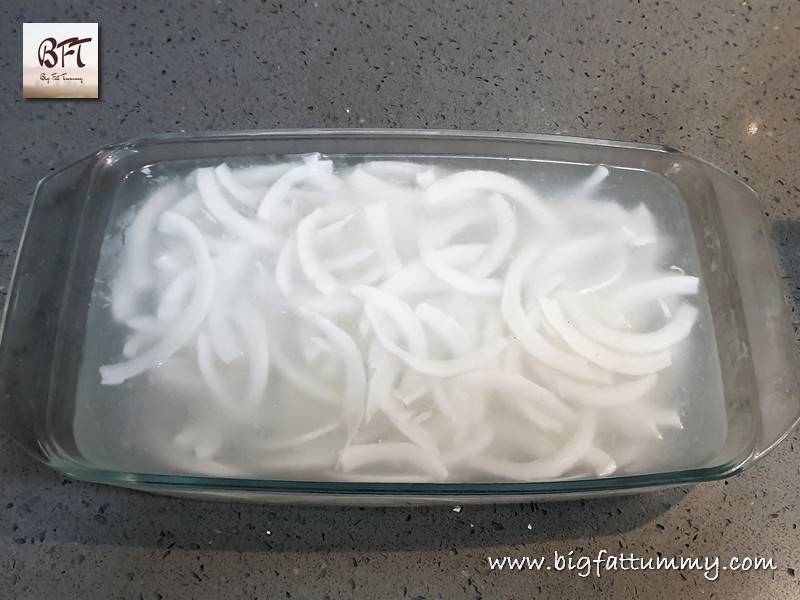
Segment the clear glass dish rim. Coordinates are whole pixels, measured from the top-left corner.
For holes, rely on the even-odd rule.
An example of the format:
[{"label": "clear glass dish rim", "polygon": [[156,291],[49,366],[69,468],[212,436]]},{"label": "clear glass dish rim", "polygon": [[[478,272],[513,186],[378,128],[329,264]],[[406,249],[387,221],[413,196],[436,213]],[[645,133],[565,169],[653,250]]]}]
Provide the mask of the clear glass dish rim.
[{"label": "clear glass dish rim", "polygon": [[[132,487],[147,486],[187,490],[198,489],[263,492],[280,494],[339,495],[370,495],[402,497],[425,496],[470,496],[487,498],[522,495],[529,496],[583,492],[609,492],[654,488],[718,480],[738,474],[753,462],[756,448],[752,453],[737,460],[710,467],[617,477],[565,480],[552,482],[496,483],[379,483],[229,478],[135,473],[88,468],[78,465],[48,463],[51,467],[68,476],[81,480]],[[300,139],[319,137],[432,138],[479,138],[617,148],[680,155],[718,171],[718,167],[700,158],[666,145],[546,134],[460,130],[369,128],[312,128],[307,129],[232,130],[228,131],[184,131],[141,135],[102,146],[40,179],[35,189],[33,207],[42,187],[61,172],[86,161],[144,144],[173,141],[202,142],[223,139],[257,139],[286,137]],[[758,454],[763,455],[789,435],[796,425],[796,420],[783,437]],[[28,227],[27,221],[21,238],[23,243]]]}]

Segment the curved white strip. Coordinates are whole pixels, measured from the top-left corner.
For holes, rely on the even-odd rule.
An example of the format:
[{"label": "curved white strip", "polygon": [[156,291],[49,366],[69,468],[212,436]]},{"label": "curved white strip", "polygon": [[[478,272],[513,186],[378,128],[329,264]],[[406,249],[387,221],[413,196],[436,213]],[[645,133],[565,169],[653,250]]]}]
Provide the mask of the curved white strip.
[{"label": "curved white strip", "polygon": [[256,222],[240,213],[229,204],[218,182],[214,169],[210,168],[197,169],[197,182],[204,206],[214,218],[231,234],[241,240],[259,247],[274,248],[277,244],[277,236],[262,222]]},{"label": "curved white strip", "polygon": [[699,290],[700,279],[694,276],[679,275],[660,277],[641,282],[634,283],[616,295],[616,303],[623,312],[636,306],[637,304],[662,297],[671,297],[697,294]]},{"label": "curved white strip", "polygon": [[250,188],[239,182],[227,164],[223,163],[215,168],[215,172],[221,186],[235,199],[251,209],[257,208],[259,199],[258,195]]},{"label": "curved white strip", "polygon": [[148,350],[137,356],[126,361],[100,367],[101,382],[105,385],[116,385],[153,367],[166,360],[186,344],[204,320],[213,300],[216,276],[212,262],[201,235],[194,224],[186,218],[174,213],[164,212],[159,220],[159,231],[181,237],[190,248],[196,262],[197,276],[194,294],[186,309],[166,331],[161,340]]},{"label": "curved white strip", "polygon": [[559,222],[552,210],[546,206],[533,190],[515,178],[497,172],[477,170],[473,171],[463,171],[440,179],[428,187],[425,191],[426,196],[430,201],[435,203],[470,191],[481,190],[503,194],[522,206],[535,220],[537,224],[552,231],[559,228]]},{"label": "curved white strip", "polygon": [[171,183],[157,189],[143,204],[133,221],[124,233],[124,254],[122,266],[111,287],[111,308],[113,317],[119,322],[135,315],[137,309],[138,295],[152,284],[153,278],[150,264],[151,236],[158,220],[167,208],[177,200],[180,190],[179,184]]},{"label": "curved white strip", "polygon": [[613,372],[629,375],[644,375],[661,371],[672,364],[670,351],[662,351],[649,354],[631,354],[618,352],[601,345],[585,335],[572,325],[564,314],[558,302],[551,299],[541,298],[541,307],[544,315],[558,334],[577,354],[598,365]]},{"label": "curved white strip", "polygon": [[387,202],[379,202],[365,207],[365,218],[370,239],[390,275],[402,269],[402,262],[393,241],[393,235],[389,217]]},{"label": "curved white strip", "polygon": [[549,343],[536,329],[523,309],[521,297],[521,288],[523,280],[541,254],[540,249],[530,246],[523,250],[511,264],[506,277],[501,304],[501,311],[511,331],[529,354],[546,365],[561,372],[599,383],[608,383],[611,379],[608,374],[591,367],[585,359],[560,349]]},{"label": "curved white strip", "polygon": [[646,354],[668,349],[683,341],[689,334],[697,321],[698,309],[688,304],[682,304],[671,321],[656,331],[637,333],[629,331],[621,331],[606,325],[586,311],[575,297],[567,294],[557,296],[570,320],[577,328],[596,341],[608,347],[625,352]]},{"label": "curved white strip", "polygon": [[597,419],[593,412],[586,412],[581,416],[577,426],[571,438],[552,455],[527,462],[515,462],[487,456],[477,456],[472,459],[471,464],[495,477],[502,477],[506,479],[531,482],[550,480],[561,477],[583,459],[592,446],[595,435]]},{"label": "curved white strip", "polygon": [[603,387],[583,384],[560,376],[556,377],[556,388],[561,396],[579,404],[593,408],[607,408],[630,404],[641,399],[650,392],[657,382],[658,375],[650,374],[641,378],[613,385]]},{"label": "curved white strip", "polygon": [[272,210],[283,203],[288,192],[295,186],[307,181],[319,183],[330,179],[333,175],[333,166],[331,161],[312,159],[300,165],[290,169],[285,173],[271,186],[258,206],[257,215],[261,220],[269,217]]},{"label": "curved white strip", "polygon": [[232,318],[247,346],[248,368],[248,384],[242,395],[241,402],[244,406],[250,409],[255,409],[262,403],[269,378],[270,358],[267,327],[264,318],[251,304],[245,303],[237,306],[233,311]]},{"label": "curved white strip", "polygon": [[297,314],[317,327],[326,335],[338,350],[344,365],[345,383],[342,400],[342,416],[348,435],[348,443],[353,439],[363,420],[367,387],[367,379],[362,356],[358,347],[350,336],[326,318],[310,310],[301,307],[297,309]]},{"label": "curved white strip", "polygon": [[374,308],[387,315],[398,327],[407,344],[409,352],[420,357],[426,357],[428,353],[427,339],[423,327],[408,304],[396,296],[378,288],[367,286],[354,286],[351,290],[352,294],[366,303],[365,312],[374,328],[378,322],[377,315],[368,309]]},{"label": "curved white strip", "polygon": [[[541,418],[551,417],[548,423],[549,429],[559,431],[564,422],[569,423],[575,420],[576,414],[570,407],[548,390],[519,374],[493,370],[495,371],[478,371],[457,377],[453,381],[453,385],[469,393],[479,393],[498,392],[499,395],[492,394],[492,399],[503,399],[517,407],[530,420],[534,422]],[[543,409],[546,414],[541,413]]]},{"label": "curved white strip", "polygon": [[320,209],[315,209],[312,213],[303,219],[297,227],[296,233],[297,245],[297,253],[300,265],[306,277],[323,295],[332,295],[336,290],[338,285],[336,280],[325,267],[316,253],[315,246],[315,236],[320,224],[322,213]]},{"label": "curved white strip", "polygon": [[474,347],[469,335],[462,325],[455,318],[424,302],[418,305],[414,312],[417,317],[434,332],[453,354],[458,354],[466,350]]}]

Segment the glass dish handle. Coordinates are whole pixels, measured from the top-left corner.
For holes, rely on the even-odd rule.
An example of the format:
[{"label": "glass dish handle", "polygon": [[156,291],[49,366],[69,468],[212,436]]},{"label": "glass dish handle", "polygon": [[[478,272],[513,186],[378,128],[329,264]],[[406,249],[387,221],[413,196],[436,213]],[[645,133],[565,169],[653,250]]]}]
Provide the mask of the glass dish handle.
[{"label": "glass dish handle", "polygon": [[743,360],[750,354],[756,381],[757,401],[756,411],[761,423],[760,431],[751,460],[758,460],[788,436],[800,420],[800,396],[797,361],[792,331],[778,265],[758,196],[752,189],[712,166],[707,165],[719,202],[732,256],[736,267],[750,346],[740,350]]},{"label": "glass dish handle", "polygon": [[76,233],[75,223],[83,206],[80,193],[81,183],[94,159],[93,154],[41,180],[38,184],[20,245],[0,329],[2,337],[0,341],[0,425],[12,439],[37,458],[47,463],[47,458],[40,441],[48,438],[41,434],[47,426],[50,401],[52,365],[55,359],[54,350],[62,304],[68,284],[68,269]]}]

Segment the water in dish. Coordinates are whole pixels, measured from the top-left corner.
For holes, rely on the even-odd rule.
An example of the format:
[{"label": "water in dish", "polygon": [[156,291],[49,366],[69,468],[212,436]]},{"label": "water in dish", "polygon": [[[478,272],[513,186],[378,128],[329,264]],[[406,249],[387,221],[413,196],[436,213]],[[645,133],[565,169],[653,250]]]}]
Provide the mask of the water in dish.
[{"label": "water in dish", "polygon": [[75,442],[90,462],[119,470],[236,478],[404,482],[544,481],[638,474],[700,466],[725,440],[724,404],[712,322],[693,239],[679,201],[671,201],[669,184],[648,173],[586,165],[426,157],[385,159],[307,155],[241,165],[232,161],[147,169],[121,191],[106,235],[93,292],[75,411]]}]

